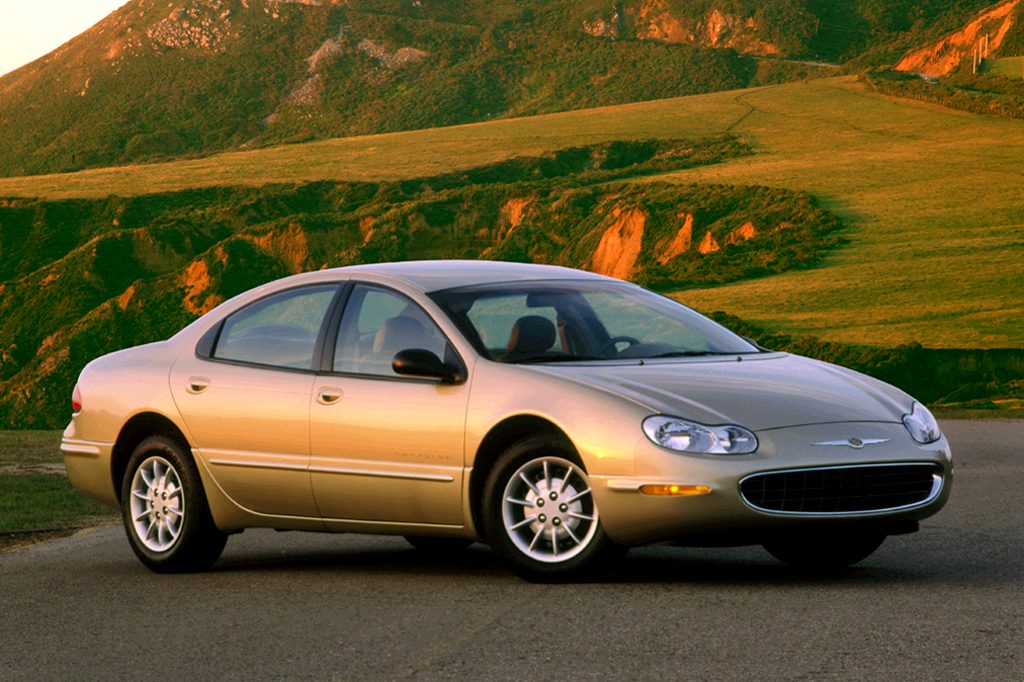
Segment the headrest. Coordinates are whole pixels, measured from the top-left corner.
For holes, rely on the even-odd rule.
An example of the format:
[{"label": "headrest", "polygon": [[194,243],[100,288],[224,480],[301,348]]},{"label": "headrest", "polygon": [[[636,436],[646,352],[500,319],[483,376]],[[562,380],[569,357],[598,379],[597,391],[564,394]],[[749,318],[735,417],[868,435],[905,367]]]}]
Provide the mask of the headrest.
[{"label": "headrest", "polygon": [[392,352],[424,346],[425,332],[423,325],[417,320],[411,317],[401,315],[389,319],[382,323],[378,330],[374,339],[373,353]]},{"label": "headrest", "polygon": [[542,353],[550,349],[554,343],[557,335],[555,325],[546,318],[535,315],[521,317],[513,326],[510,335],[507,351],[510,355],[520,355]]}]

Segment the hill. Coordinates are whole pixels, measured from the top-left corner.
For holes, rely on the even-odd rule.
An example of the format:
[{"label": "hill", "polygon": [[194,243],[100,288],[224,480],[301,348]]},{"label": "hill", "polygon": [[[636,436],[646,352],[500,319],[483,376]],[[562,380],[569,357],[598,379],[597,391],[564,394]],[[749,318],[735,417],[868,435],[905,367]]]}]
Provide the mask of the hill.
[{"label": "hill", "polygon": [[0,343],[0,423],[50,427],[61,420],[66,397],[84,361],[121,347],[168,337],[195,316],[257,284],[292,273],[331,266],[415,258],[485,258],[563,264],[654,284],[721,282],[808,266],[838,244],[838,221],[804,193],[766,188],[618,183],[617,178],[713,163],[750,152],[731,137],[700,142],[658,141],[617,142],[562,150],[534,158],[519,158],[449,174],[399,182],[327,182],[254,188],[213,188],[127,198],[5,201],[0,211]]},{"label": "hill", "polygon": [[[826,346],[783,340],[796,349],[838,359],[871,357],[865,368],[898,366],[902,377],[918,365],[919,352],[836,351],[835,342],[887,348],[915,343],[946,349],[1024,348],[1023,251],[1019,236],[1024,220],[1017,185],[1024,128],[1018,121],[959,112],[875,94],[851,77],[783,85],[462,126],[292,145],[190,160],[40,177],[0,179],[0,253],[1,349],[0,422],[24,424],[62,414],[67,391],[79,367],[97,352],[164,336],[219,300],[269,277],[326,265],[426,256],[526,259],[586,267],[647,282],[704,311],[726,310],[756,329],[822,339]],[[980,357],[940,358],[945,387],[956,383],[963,366],[989,362]]]},{"label": "hill", "polygon": [[775,330],[887,346],[914,341],[945,348],[1024,347],[1024,330],[1016,322],[1024,311],[1018,283],[1024,279],[1019,232],[1024,220],[1017,184],[1024,127],[1018,121],[965,113],[878,95],[848,77],[436,129],[317,142],[227,154],[202,159],[97,170],[61,175],[0,179],[0,196],[54,198],[124,196],[228,185],[260,186],[275,181],[297,183],[321,180],[376,182],[420,178],[568,148],[629,139],[699,140],[734,134],[755,152],[711,165],[636,177],[634,181],[763,185],[812,193],[820,204],[842,218],[849,244],[827,256],[824,267],[707,289],[690,289],[684,297],[706,310],[723,309]]},{"label": "hill", "polygon": [[892,63],[905,50],[942,35],[986,5],[985,0],[855,1],[839,3],[828,0],[544,0],[133,0],[94,27],[47,56],[0,79],[0,176],[55,172],[266,146],[270,144],[431,127],[717,91],[820,75],[829,68],[786,60],[852,60],[863,64]]}]

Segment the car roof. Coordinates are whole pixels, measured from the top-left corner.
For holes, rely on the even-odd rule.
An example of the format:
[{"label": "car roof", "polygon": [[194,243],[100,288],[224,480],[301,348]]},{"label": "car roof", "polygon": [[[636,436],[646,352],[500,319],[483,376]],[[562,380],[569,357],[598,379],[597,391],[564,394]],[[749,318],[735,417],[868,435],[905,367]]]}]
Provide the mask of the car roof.
[{"label": "car roof", "polygon": [[351,277],[366,274],[383,276],[401,281],[425,292],[429,292],[452,288],[494,283],[545,280],[611,280],[607,277],[575,269],[557,266],[497,261],[453,260],[422,260],[350,266],[321,271],[325,273],[336,273]]}]

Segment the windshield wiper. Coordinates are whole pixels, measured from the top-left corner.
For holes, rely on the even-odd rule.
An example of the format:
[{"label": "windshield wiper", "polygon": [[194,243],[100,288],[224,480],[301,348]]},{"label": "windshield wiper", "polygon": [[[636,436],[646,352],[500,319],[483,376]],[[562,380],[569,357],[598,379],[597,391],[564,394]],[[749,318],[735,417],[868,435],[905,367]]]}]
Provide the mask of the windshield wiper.
[{"label": "windshield wiper", "polygon": [[701,351],[691,350],[687,351],[672,351],[645,357],[645,359],[670,358],[673,357],[690,357],[713,356],[728,356],[742,354],[742,352]]},{"label": "windshield wiper", "polygon": [[518,364],[529,364],[559,362],[592,361],[599,360],[607,360],[612,358],[585,355],[566,354],[554,356],[539,356],[527,357],[509,361]]}]

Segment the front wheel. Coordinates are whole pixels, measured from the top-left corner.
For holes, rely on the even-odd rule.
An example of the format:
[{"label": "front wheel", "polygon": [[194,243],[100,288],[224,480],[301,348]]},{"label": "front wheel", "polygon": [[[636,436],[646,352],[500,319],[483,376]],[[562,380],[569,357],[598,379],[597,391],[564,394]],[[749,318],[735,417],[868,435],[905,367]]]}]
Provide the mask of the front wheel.
[{"label": "front wheel", "polygon": [[855,564],[865,559],[877,550],[886,538],[886,534],[875,532],[865,532],[852,534],[801,536],[770,541],[763,545],[766,550],[779,561],[799,569],[815,571],[830,571],[839,570]]},{"label": "front wheel", "polygon": [[519,575],[530,580],[546,582],[586,577],[603,568],[621,551],[604,533],[587,474],[575,452],[560,440],[536,436],[513,445],[499,459],[485,486],[483,516],[485,534],[495,553]]},{"label": "front wheel", "polygon": [[194,463],[177,441],[161,436],[153,436],[140,443],[131,456],[122,482],[121,505],[123,523],[131,546],[140,561],[153,571],[164,573],[198,571],[207,569],[219,558],[228,537],[216,528],[211,517],[200,477]]}]

